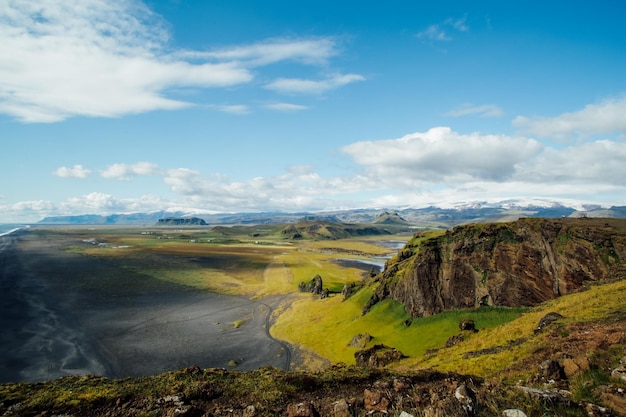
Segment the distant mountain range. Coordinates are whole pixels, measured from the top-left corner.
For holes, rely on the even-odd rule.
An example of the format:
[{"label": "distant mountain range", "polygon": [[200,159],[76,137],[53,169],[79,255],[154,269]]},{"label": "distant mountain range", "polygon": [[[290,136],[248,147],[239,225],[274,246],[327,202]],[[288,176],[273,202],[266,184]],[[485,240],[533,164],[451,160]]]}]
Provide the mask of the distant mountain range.
[{"label": "distant mountain range", "polygon": [[157,211],[145,213],[115,214],[107,215],[88,214],[84,215],[46,217],[38,224],[133,225],[154,225],[166,218],[198,218],[204,220],[208,225],[263,224],[295,223],[304,220],[318,220],[348,223],[376,223],[380,224],[393,223],[401,223],[414,226],[447,228],[461,224],[506,221],[510,221],[525,217],[557,218],[562,217],[591,217],[626,218],[626,206],[613,206],[609,208],[598,206],[580,206],[575,208],[560,204],[546,202],[541,204],[510,201],[499,203],[478,203],[459,205],[445,208],[432,206],[423,208],[409,208],[393,210],[383,209],[359,209],[319,212],[258,212],[224,213],[205,212],[195,209],[186,210],[182,209]]}]

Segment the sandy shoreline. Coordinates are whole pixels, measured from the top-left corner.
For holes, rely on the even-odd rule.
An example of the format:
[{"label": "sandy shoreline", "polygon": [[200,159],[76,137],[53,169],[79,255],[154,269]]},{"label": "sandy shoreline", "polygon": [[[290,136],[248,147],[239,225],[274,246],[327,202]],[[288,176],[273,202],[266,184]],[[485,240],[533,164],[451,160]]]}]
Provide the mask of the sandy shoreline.
[{"label": "sandy shoreline", "polygon": [[[290,347],[271,338],[266,330],[272,300],[251,300],[241,297],[205,292],[158,280],[130,270],[115,262],[72,254],[62,249],[68,237],[53,235],[46,240],[27,230],[0,237],[0,289],[3,293],[0,303],[0,324],[3,329],[0,338],[0,382],[43,381],[67,375],[95,374],[113,378],[149,375],[194,365],[206,368],[216,367],[249,371],[267,365],[285,369],[291,360]],[[244,324],[236,328],[232,323],[242,320]]]}]

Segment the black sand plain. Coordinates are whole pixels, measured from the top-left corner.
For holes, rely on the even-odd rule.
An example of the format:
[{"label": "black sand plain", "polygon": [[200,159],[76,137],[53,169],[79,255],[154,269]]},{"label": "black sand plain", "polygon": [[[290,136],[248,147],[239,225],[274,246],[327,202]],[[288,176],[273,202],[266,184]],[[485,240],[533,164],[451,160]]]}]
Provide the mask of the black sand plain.
[{"label": "black sand plain", "polygon": [[[43,381],[69,375],[95,374],[111,378],[152,375],[189,366],[250,370],[266,366],[288,369],[291,361],[291,346],[270,337],[268,330],[272,303],[279,299],[252,300],[242,297],[207,292],[156,279],[124,265],[123,261],[90,257],[73,253],[64,249],[77,238],[71,234],[49,232],[37,234],[31,230],[0,237],[0,326],[0,382]],[[239,321],[244,323],[238,327],[233,324]]]}]

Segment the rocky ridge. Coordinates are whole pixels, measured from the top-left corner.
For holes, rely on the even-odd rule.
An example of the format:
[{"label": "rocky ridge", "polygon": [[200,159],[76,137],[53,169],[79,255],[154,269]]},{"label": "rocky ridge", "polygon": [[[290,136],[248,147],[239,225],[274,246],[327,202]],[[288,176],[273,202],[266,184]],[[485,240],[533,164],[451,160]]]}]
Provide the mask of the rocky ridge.
[{"label": "rocky ridge", "polygon": [[418,233],[395,257],[388,261],[383,272],[374,279],[380,284],[364,311],[380,300],[390,298],[403,304],[413,317],[427,316],[451,309],[478,307],[482,305],[497,306],[531,306],[578,290],[588,283],[626,278],[626,221],[617,219],[535,219],[525,218],[514,222],[481,224],[458,226],[436,237],[428,238]]}]

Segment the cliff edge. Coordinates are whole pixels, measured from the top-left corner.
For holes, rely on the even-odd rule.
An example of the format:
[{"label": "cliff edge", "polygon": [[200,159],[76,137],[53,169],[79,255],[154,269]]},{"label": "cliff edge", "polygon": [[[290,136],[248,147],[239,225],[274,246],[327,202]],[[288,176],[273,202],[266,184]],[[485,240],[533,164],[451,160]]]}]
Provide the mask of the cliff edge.
[{"label": "cliff edge", "polygon": [[618,219],[534,219],[527,218],[512,222],[459,226],[438,236],[430,237],[419,233],[393,258],[388,261],[384,270],[375,278],[379,284],[368,306],[388,297],[403,304],[413,317],[427,316],[451,309],[471,308],[483,305],[498,306],[533,306],[548,300],[576,291],[589,282],[623,279],[626,275],[626,221]]}]

